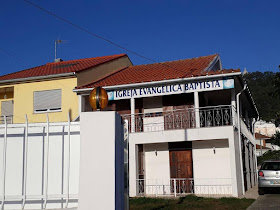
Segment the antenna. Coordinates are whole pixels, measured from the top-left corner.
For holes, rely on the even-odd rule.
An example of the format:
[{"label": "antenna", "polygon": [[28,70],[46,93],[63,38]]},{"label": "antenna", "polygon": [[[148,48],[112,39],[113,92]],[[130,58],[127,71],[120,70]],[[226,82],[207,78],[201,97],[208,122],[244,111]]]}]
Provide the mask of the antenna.
[{"label": "antenna", "polygon": [[57,59],[57,45],[62,43],[66,43],[68,41],[64,40],[55,40],[55,59]]}]

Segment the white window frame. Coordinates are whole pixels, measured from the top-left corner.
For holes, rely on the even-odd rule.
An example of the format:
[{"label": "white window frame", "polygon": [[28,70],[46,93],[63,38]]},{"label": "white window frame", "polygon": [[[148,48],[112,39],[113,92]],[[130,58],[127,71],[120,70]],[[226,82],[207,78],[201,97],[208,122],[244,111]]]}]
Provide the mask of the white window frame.
[{"label": "white window frame", "polygon": [[[48,113],[61,112],[62,110],[62,89],[50,89],[50,90],[34,91],[33,94],[33,113],[37,114],[38,113]],[[54,91],[57,91],[60,90],[60,107],[55,109],[54,108],[50,108],[38,110],[39,109],[35,110],[35,93],[38,92]]]}]

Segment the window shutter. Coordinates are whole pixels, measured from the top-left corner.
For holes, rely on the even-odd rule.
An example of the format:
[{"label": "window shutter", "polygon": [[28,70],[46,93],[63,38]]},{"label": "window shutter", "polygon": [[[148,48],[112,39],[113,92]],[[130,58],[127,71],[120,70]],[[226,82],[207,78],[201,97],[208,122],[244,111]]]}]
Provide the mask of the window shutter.
[{"label": "window shutter", "polygon": [[10,101],[2,101],[1,104],[1,115],[4,116],[4,115],[9,116],[13,115],[13,102],[12,100]]},{"label": "window shutter", "polygon": [[4,123],[4,119],[3,116],[4,116],[8,117],[5,119],[7,119],[7,123],[12,123],[13,117],[13,100],[9,101],[2,101],[1,104],[1,115],[0,122],[3,123]]},{"label": "window shutter", "polygon": [[61,89],[56,89],[58,90],[37,91],[35,91],[34,94],[34,112],[46,111],[50,111],[61,110]]}]

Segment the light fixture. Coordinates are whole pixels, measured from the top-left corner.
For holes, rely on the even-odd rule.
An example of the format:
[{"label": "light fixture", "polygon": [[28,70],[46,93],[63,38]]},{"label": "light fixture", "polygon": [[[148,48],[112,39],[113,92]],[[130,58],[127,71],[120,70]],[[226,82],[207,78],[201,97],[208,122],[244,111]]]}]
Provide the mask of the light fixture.
[{"label": "light fixture", "polygon": [[217,148],[213,147],[213,153],[216,154],[216,149]]},{"label": "light fixture", "polygon": [[155,154],[157,157],[157,149],[153,149],[155,150]]}]

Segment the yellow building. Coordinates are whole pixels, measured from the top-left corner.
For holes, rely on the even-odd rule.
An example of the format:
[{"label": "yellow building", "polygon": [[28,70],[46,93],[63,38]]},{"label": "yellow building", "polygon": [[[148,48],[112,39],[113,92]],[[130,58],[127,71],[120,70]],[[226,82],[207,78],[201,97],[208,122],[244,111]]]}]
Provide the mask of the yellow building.
[{"label": "yellow building", "polygon": [[38,122],[46,122],[48,113],[50,123],[51,122],[62,122],[68,120],[68,113],[70,113],[70,120],[73,121],[79,117],[79,96],[72,90],[78,85],[88,81],[86,79],[95,80],[105,77],[113,72],[126,67],[132,65],[128,57],[124,54],[116,55],[67,61],[57,60],[53,63],[48,63],[44,65],[29,69],[2,76],[0,76],[0,99],[1,121],[3,124],[5,115],[8,123],[24,123],[26,114],[29,123]]}]

